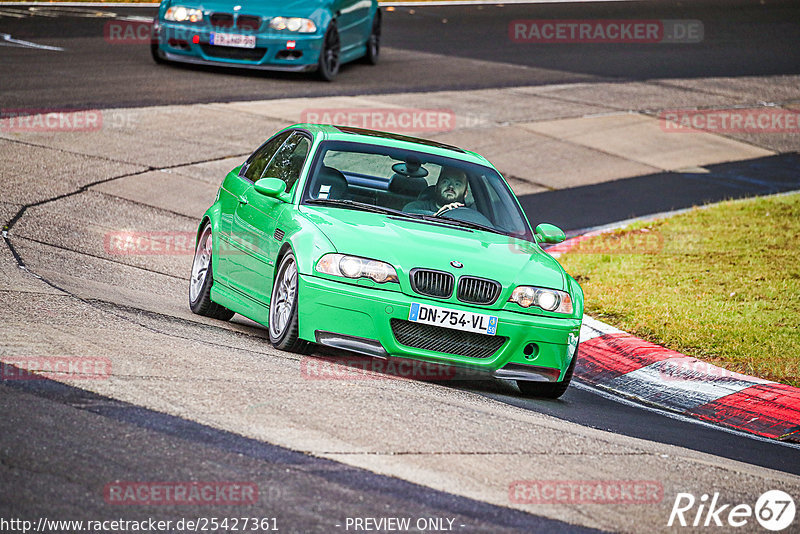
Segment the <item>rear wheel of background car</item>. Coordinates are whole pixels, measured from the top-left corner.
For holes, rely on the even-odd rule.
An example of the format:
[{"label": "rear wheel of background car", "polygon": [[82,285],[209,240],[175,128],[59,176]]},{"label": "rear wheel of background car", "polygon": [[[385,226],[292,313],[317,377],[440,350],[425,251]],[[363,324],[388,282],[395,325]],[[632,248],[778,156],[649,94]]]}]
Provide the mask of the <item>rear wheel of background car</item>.
[{"label": "rear wheel of background car", "polygon": [[371,33],[367,41],[367,51],[364,57],[365,61],[369,64],[374,65],[378,63],[378,61],[380,50],[381,24],[381,12],[378,10],[373,20]]},{"label": "rear wheel of background car", "polygon": [[567,389],[571,381],[578,356],[578,349],[576,348],[574,355],[562,381],[558,382],[551,382],[547,383],[543,382],[517,381],[517,385],[524,396],[529,397],[536,397],[556,399],[562,396]]},{"label": "rear wheel of background car", "polygon": [[274,280],[269,309],[269,338],[275,348],[292,352],[304,352],[309,344],[298,337],[298,274],[294,253],[288,252],[281,260]]},{"label": "rear wheel of background car", "polygon": [[318,73],[321,78],[326,81],[332,81],[338,74],[340,67],[340,61],[341,45],[339,33],[335,23],[331,23],[325,35],[319,61]]},{"label": "rear wheel of background car", "polygon": [[189,304],[193,313],[226,321],[233,317],[234,312],[210,300],[210,293],[213,283],[213,274],[212,247],[213,239],[211,226],[208,222],[204,227],[197,243],[192,268],[189,291]]}]

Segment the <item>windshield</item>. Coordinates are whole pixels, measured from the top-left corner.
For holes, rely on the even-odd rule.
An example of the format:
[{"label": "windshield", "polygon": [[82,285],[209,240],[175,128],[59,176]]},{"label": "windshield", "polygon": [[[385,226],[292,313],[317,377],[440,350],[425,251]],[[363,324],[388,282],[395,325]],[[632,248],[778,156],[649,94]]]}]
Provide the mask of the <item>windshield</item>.
[{"label": "windshield", "polygon": [[327,142],[322,145],[315,160],[302,202],[331,205],[347,209],[367,209],[374,211],[487,230],[532,241],[530,229],[511,191],[496,171],[488,167],[445,157],[401,149],[349,142]]}]

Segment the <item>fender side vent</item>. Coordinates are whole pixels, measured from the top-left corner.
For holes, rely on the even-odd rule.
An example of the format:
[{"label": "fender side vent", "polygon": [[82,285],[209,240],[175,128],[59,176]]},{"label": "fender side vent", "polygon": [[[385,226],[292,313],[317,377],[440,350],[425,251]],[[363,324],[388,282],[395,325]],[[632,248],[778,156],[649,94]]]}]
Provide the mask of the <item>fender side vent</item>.
[{"label": "fender side vent", "polygon": [[276,229],[274,233],[274,238],[279,242],[280,242],[284,239],[285,233],[283,230],[279,229],[276,228]]}]

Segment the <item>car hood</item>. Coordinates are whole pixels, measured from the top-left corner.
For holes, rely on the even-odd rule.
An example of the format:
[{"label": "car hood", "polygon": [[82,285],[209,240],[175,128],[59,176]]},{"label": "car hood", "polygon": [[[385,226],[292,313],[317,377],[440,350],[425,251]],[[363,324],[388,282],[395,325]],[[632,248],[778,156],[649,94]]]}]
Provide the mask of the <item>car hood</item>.
[{"label": "car hood", "polygon": [[[557,261],[534,244],[527,241],[489,232],[449,226],[361,211],[320,206],[303,206],[302,211],[329,239],[338,252],[390,262],[399,272],[408,273],[412,268],[421,267],[450,272],[457,276],[470,275],[494,279],[502,283],[504,287],[523,284],[565,290],[566,284],[563,270]],[[450,262],[460,262],[464,267],[456,270]]]}]

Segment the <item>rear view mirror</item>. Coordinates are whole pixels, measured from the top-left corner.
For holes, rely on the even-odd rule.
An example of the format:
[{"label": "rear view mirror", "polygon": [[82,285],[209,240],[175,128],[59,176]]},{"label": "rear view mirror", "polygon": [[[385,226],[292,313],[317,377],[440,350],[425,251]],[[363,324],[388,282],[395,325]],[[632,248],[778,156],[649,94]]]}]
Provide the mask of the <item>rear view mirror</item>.
[{"label": "rear view mirror", "polygon": [[255,182],[254,189],[258,192],[266,196],[277,198],[285,191],[286,185],[284,181],[277,178],[267,177],[269,178],[262,178]]},{"label": "rear view mirror", "polygon": [[555,244],[563,242],[566,238],[564,231],[554,225],[547,223],[540,223],[535,229],[536,237],[538,241],[550,244]]}]

